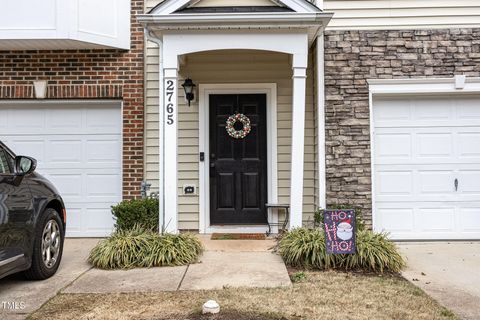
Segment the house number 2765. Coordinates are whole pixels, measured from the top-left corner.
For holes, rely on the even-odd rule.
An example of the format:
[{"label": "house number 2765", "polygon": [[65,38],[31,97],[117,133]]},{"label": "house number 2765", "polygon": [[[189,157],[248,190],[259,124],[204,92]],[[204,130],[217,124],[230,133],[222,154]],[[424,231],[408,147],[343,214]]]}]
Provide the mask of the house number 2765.
[{"label": "house number 2765", "polygon": [[175,91],[174,88],[174,81],[170,80],[167,80],[166,84],[166,103],[167,101],[166,110],[166,119],[167,125],[172,125],[174,122],[174,113],[175,109],[173,96]]}]

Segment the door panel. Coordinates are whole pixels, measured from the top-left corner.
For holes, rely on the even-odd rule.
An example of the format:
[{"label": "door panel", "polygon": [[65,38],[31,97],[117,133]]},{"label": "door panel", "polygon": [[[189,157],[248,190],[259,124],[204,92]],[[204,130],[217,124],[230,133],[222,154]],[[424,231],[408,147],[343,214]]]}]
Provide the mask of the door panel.
[{"label": "door panel", "polygon": [[[266,215],[265,204],[267,200],[267,167],[266,158],[267,154],[266,141],[266,94],[227,94],[225,95],[210,95],[210,108],[209,112],[210,122],[210,218],[211,224],[266,224]],[[235,139],[229,136],[226,130],[226,121],[229,116],[238,113],[242,113],[250,119],[251,125],[251,132],[243,139]]]}]

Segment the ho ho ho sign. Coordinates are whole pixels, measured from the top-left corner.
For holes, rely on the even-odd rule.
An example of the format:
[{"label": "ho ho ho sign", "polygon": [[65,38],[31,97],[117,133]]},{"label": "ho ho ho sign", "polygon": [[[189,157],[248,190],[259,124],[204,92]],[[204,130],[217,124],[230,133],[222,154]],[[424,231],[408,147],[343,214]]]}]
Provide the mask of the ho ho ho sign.
[{"label": "ho ho ho sign", "polygon": [[356,228],[355,221],[355,210],[324,210],[324,225],[326,249],[327,254],[356,254],[355,232]]}]

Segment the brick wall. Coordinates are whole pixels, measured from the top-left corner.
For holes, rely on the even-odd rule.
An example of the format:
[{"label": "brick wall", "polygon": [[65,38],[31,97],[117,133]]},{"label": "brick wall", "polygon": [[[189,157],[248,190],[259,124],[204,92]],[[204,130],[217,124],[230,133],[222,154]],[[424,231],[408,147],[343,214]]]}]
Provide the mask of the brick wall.
[{"label": "brick wall", "polygon": [[135,15],[144,12],[143,0],[131,0],[131,51],[110,49],[86,50],[19,51],[0,52],[0,99],[34,99],[32,80],[48,80],[47,99],[123,99],[123,194],[125,198],[131,198],[139,195],[140,183],[143,176],[144,108],[144,43],[143,28],[137,23]]},{"label": "brick wall", "polygon": [[480,29],[451,29],[445,30],[393,31],[328,31],[325,35],[326,118],[327,170],[327,204],[345,203],[357,205],[364,209],[364,218],[371,223],[371,177],[369,111],[369,101],[367,79],[387,78],[451,77],[457,74],[463,74],[469,76],[480,76]]}]

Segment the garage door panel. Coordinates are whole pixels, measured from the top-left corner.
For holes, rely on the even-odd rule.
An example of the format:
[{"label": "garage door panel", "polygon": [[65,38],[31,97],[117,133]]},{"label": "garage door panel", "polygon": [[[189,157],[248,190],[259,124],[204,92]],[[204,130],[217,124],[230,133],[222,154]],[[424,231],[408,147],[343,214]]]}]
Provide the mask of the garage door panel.
[{"label": "garage door panel", "polygon": [[113,231],[113,227],[105,227],[114,225],[114,220],[110,212],[105,210],[104,208],[87,208],[84,212],[85,217],[84,222],[83,229],[88,231],[91,234],[108,234]]},{"label": "garage door panel", "polygon": [[18,154],[28,155],[38,159],[37,171],[52,181],[64,199],[68,213],[67,236],[106,236],[112,231],[113,225],[110,207],[122,199],[122,136],[121,109],[118,104],[96,105],[90,103],[69,105],[51,105],[41,104],[16,105],[12,107],[0,106],[0,115],[6,116],[0,122],[0,137],[8,146]]},{"label": "garage door panel", "polygon": [[479,99],[474,97],[469,97],[471,98],[465,98],[455,101],[456,105],[456,111],[457,109],[456,115],[458,119],[469,121],[472,120],[480,120],[480,116]]},{"label": "garage door panel", "polygon": [[46,110],[46,127],[53,129],[57,132],[82,132],[82,124],[84,120],[83,117],[84,109],[74,108],[63,108],[59,107],[54,109]]},{"label": "garage door panel", "polygon": [[401,195],[411,197],[413,193],[413,177],[411,171],[378,171],[376,177],[377,187],[377,191],[379,195]]},{"label": "garage door panel", "polygon": [[446,207],[416,208],[415,212],[417,229],[422,232],[436,233],[455,232],[455,205],[450,207]]},{"label": "garage door panel", "polygon": [[383,133],[378,133],[376,136],[376,147],[378,151],[377,154],[377,161],[381,163],[385,160],[395,161],[406,160],[410,160],[412,156],[412,137],[410,133],[390,133],[387,132]]},{"label": "garage door panel", "polygon": [[114,133],[118,131],[118,128],[122,128],[121,127],[122,118],[120,112],[116,109],[111,109],[95,110],[91,108],[85,110],[86,114],[86,129],[90,132],[99,130],[105,133]]},{"label": "garage door panel", "polygon": [[377,209],[379,219],[378,223],[383,227],[381,231],[387,231],[391,233],[402,232],[411,232],[414,228],[414,212],[412,208],[387,208],[379,206]]},{"label": "garage door panel", "polygon": [[480,233],[480,205],[474,207],[462,208],[459,210],[461,231],[466,232]]},{"label": "garage door panel", "polygon": [[416,156],[422,158],[434,158],[436,159],[441,158],[450,159],[453,155],[453,135],[450,133],[439,132],[421,133],[420,132],[415,135],[416,142],[415,144],[417,147]]},{"label": "garage door panel", "polygon": [[83,225],[82,227],[83,213],[84,209],[80,206],[76,206],[72,201],[68,202],[67,213],[67,230],[68,236],[80,236],[84,230]]},{"label": "garage door panel", "polygon": [[[412,119],[416,121],[421,120],[426,120],[433,121],[438,120],[442,121],[449,120],[454,118],[454,111],[455,111],[453,102],[448,99],[437,100],[425,99],[418,97],[416,99],[412,99],[410,102],[413,107],[413,115]],[[436,112],[432,112],[433,109]]]},{"label": "garage door panel", "polygon": [[374,119],[375,123],[380,124],[384,122],[393,121],[410,120],[412,117],[412,108],[411,101],[406,100],[402,99],[391,99],[387,100],[381,99],[375,100],[375,108]]},{"label": "garage door panel", "polygon": [[418,192],[422,195],[427,195],[436,194],[441,196],[444,195],[451,194],[455,191],[454,186],[455,172],[452,170],[418,170],[418,184],[419,188]]},{"label": "garage door panel", "polygon": [[61,195],[65,202],[79,202],[83,200],[83,179],[82,174],[78,173],[79,174],[65,173],[64,174],[58,173],[52,173],[48,174],[43,175],[52,182],[55,186]]},{"label": "garage door panel", "polygon": [[51,167],[60,166],[66,164],[70,166],[77,166],[81,165],[83,158],[82,153],[83,149],[82,144],[83,144],[82,140],[78,139],[51,139],[45,138],[46,144],[46,161]]},{"label": "garage door panel", "polygon": [[39,138],[27,137],[17,137],[19,136],[9,137],[4,135],[0,135],[3,142],[11,149],[14,150],[16,154],[21,155],[28,155],[35,158],[37,161],[37,166],[39,166],[45,162],[45,142]]},{"label": "garage door panel", "polygon": [[105,137],[89,138],[86,142],[86,161],[89,163],[94,163],[97,165],[102,165],[108,167],[115,166],[119,167],[120,163],[121,155],[118,154],[121,150],[121,142],[113,137],[109,136],[103,136]]},{"label": "garage door panel", "polygon": [[[467,98],[451,97],[424,97],[375,99],[373,104],[374,130],[373,147],[374,153],[375,229],[390,231],[393,238],[400,239],[480,239],[480,96],[471,96]],[[454,186],[457,179],[458,189]]]},{"label": "garage door panel", "polygon": [[121,183],[119,186],[118,182],[121,178],[119,173],[113,173],[109,174],[103,173],[102,174],[96,173],[85,174],[86,184],[88,187],[86,192],[87,200],[91,201],[114,202],[119,201],[118,195],[121,190]]},{"label": "garage door panel", "polygon": [[480,170],[460,170],[458,173],[458,196],[461,201],[480,201]]},{"label": "garage door panel", "polygon": [[458,142],[459,156],[462,158],[472,158],[480,159],[480,128],[478,133],[472,130],[468,130],[464,129],[458,135]]}]

